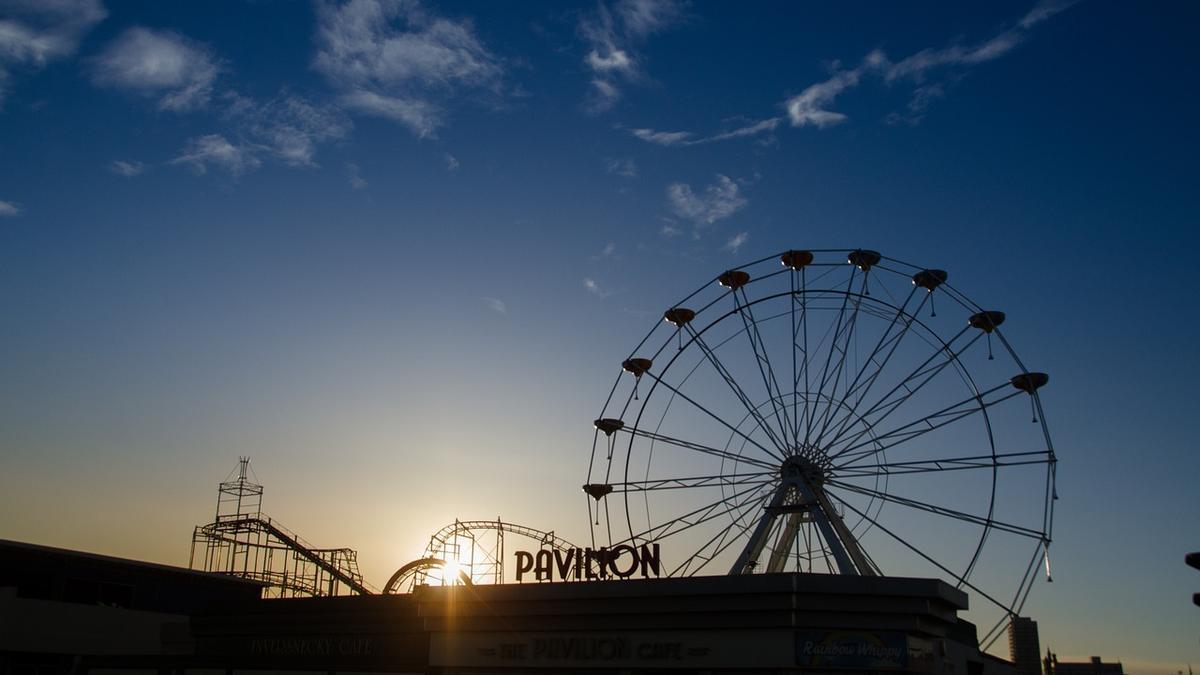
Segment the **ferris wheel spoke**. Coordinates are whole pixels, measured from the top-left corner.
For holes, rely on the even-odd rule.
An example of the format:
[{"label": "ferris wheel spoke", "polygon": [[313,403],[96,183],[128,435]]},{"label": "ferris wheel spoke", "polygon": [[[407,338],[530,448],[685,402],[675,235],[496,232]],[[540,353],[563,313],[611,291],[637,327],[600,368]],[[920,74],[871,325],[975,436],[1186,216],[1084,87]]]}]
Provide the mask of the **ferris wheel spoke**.
[{"label": "ferris wheel spoke", "polygon": [[755,499],[750,501],[747,508],[738,517],[734,522],[739,523],[746,521],[738,530],[737,534],[724,541],[711,558],[715,558],[736,543],[743,540],[755,525],[753,514],[761,513],[772,496],[772,492],[767,492]]},{"label": "ferris wheel spoke", "polygon": [[[736,508],[737,513],[731,520],[729,524],[716,533],[691,556],[673,570],[668,576],[674,576],[682,572],[686,576],[694,575],[722,553],[733,543],[737,541],[752,527],[752,523],[744,525],[740,528],[739,534],[729,538],[729,533],[738,528],[739,523],[749,514],[758,510],[767,499],[771,496],[769,492],[759,496],[753,495]],[[706,555],[706,551],[713,546],[712,552]],[[701,562],[692,569],[697,560]]]},{"label": "ferris wheel spoke", "polygon": [[[899,307],[876,344],[873,348],[866,361],[858,371],[852,383],[847,387],[845,400],[849,400],[849,396],[858,396],[860,403],[868,388],[870,383],[874,381],[889,361],[903,337],[911,326],[916,320],[916,315],[924,305],[924,299],[910,315],[906,311],[914,293],[915,287],[906,298],[903,304]],[[873,363],[878,368],[860,385],[863,376]],[[881,361],[875,358],[883,349],[887,349],[887,353]],[[892,331],[898,323],[903,326],[898,333],[892,336]],[[902,317],[906,319],[901,321]]]},{"label": "ferris wheel spoke", "polygon": [[[833,329],[833,337],[830,343],[830,347],[826,354],[825,362],[822,368],[821,375],[818,381],[817,392],[824,392],[828,377],[828,373],[835,347],[842,332],[842,328],[849,299],[853,293],[853,284],[857,267],[851,267],[851,273],[846,289],[842,294],[842,304],[838,314],[837,321]],[[808,446],[811,441],[811,426],[812,420],[810,415],[809,425],[806,429],[804,445]],[[814,409],[819,403],[819,396],[817,401],[814,405]]]},{"label": "ferris wheel spoke", "polygon": [[969,588],[998,607],[1006,612],[1011,612],[1011,608],[970,582],[963,576],[950,569],[916,547],[881,524],[876,520],[871,518],[844,500],[830,493],[831,498],[857,514],[906,548],[937,568],[957,580],[960,584]]},{"label": "ferris wheel spoke", "polygon": [[654,490],[684,489],[719,486],[732,486],[766,482],[773,479],[778,471],[761,471],[761,472],[665,479],[658,479],[617,483],[612,483],[613,492],[638,492]]},{"label": "ferris wheel spoke", "polygon": [[646,372],[645,375],[654,379],[657,384],[661,384],[676,395],[730,430],[736,435],[763,451],[766,455],[782,461],[784,457],[779,450],[772,451],[752,438],[685,394],[677,388],[667,383],[652,372]]},{"label": "ferris wheel spoke", "polygon": [[[798,272],[793,271],[790,277],[791,296],[789,302],[791,337],[792,346],[791,350],[793,394],[792,403],[793,412],[792,417],[792,437],[794,441],[799,441],[799,431],[801,424],[799,405],[800,394],[799,385],[803,366],[807,364],[808,354],[807,305],[806,280],[805,269],[801,268]],[[799,273],[801,283],[799,295],[801,306],[800,320],[803,324],[803,346],[799,344],[801,328],[796,319],[797,295],[796,278]],[[798,363],[797,354],[797,349],[803,349],[804,359]],[[804,409],[804,414],[807,418],[808,407],[806,402]],[[807,377],[805,373],[805,391],[807,391]]]},{"label": "ferris wheel spoke", "polygon": [[694,341],[701,350],[707,360],[718,373],[755,421],[782,454],[787,446],[784,439],[776,436],[773,429],[739,385],[724,365],[717,357],[715,352],[689,324],[686,326]]},{"label": "ferris wheel spoke", "polygon": [[[881,421],[918,393],[926,385],[933,380],[946,368],[952,364],[981,337],[982,333],[969,341],[956,352],[950,347],[968,330],[964,328],[950,340],[939,347],[923,362],[857,418],[865,426],[848,439],[848,443],[854,443],[870,432],[874,425]],[[846,425],[826,444],[828,448],[837,445],[854,425]],[[868,424],[867,419],[876,414],[880,415]],[[902,389],[904,393],[893,399]],[[938,356],[943,356],[944,360],[938,361]]]},{"label": "ferris wheel spoke", "polygon": [[723,450],[653,432],[642,429],[628,427],[623,430],[636,436],[717,457],[734,462],[741,462],[762,468],[771,471],[778,471],[778,466],[758,459],[745,457]]},{"label": "ferris wheel spoke", "polygon": [[[805,359],[802,365],[802,372],[805,384],[803,391],[805,395],[804,426],[804,444],[809,444],[811,436],[817,404],[820,400],[819,387],[815,393],[812,386],[814,360],[819,361],[826,342],[832,339],[836,325],[831,321],[813,348],[808,338],[808,311],[806,306],[803,311],[804,339],[804,346],[803,351]],[[807,292],[804,296],[803,304],[807,305]],[[798,388],[800,382],[796,381],[793,388]],[[799,345],[794,344],[792,349],[798,349]],[[812,397],[811,403],[807,398],[811,393]],[[799,430],[797,430],[796,438],[799,438]]]},{"label": "ferris wheel spoke", "polygon": [[[967,331],[963,330],[949,341],[944,343],[925,361],[884,395],[866,411],[856,417],[864,423],[863,428],[844,440],[845,435],[854,425],[848,425],[824,445],[831,448],[844,441],[848,444],[853,444],[872,431],[875,426],[898,409],[920,391],[950,365],[956,363],[961,355],[981,338],[982,332],[970,340],[957,351],[951,349],[954,342]],[[890,398],[902,389],[906,392],[895,399]],[[945,356],[944,360],[934,363],[938,356]],[[873,420],[867,421],[878,412],[879,416]],[[909,384],[919,380],[914,386]]]},{"label": "ferris wheel spoke", "polygon": [[790,425],[786,408],[783,404],[783,394],[770,361],[769,356],[751,306],[743,288],[741,301],[737,297],[737,290],[733,292],[738,311],[741,318],[761,377],[776,418],[781,436],[780,450],[786,455],[790,454],[790,444],[786,430]]},{"label": "ferris wheel spoke", "polygon": [[1045,538],[1043,533],[1029,528],[997,520],[993,518],[980,516],[917,500],[888,493],[884,491],[870,489],[837,480],[829,479],[826,484],[848,491],[941,516],[952,518],[972,524],[987,527],[1040,541]]},{"label": "ferris wheel spoke", "polygon": [[[821,424],[815,442],[819,444],[821,439],[824,435],[831,418],[836,413],[839,404],[837,394],[838,387],[844,373],[851,342],[854,337],[857,328],[859,315],[863,302],[862,297],[856,297],[854,303],[854,307],[849,323],[844,342],[841,347],[839,357],[830,391],[826,397],[826,403],[824,412],[821,417]],[[836,339],[831,345],[831,350],[838,347]],[[820,389],[824,393],[824,382]]]},{"label": "ferris wheel spoke", "polygon": [[[949,425],[978,413],[984,412],[988,409],[1024,393],[1018,390],[991,401],[985,401],[984,397],[1006,386],[1000,385],[992,389],[972,397],[952,406],[891,430],[860,444],[848,447],[830,456],[830,460],[835,460],[839,457],[847,456],[848,463],[875,455],[885,450]],[[893,442],[884,443],[889,440]]]},{"label": "ferris wheel spoke", "polygon": [[[1039,565],[1039,560],[1046,554],[1044,546],[1049,542],[1044,540],[1041,546],[1036,547],[1032,557],[1013,597],[1012,610],[1014,614],[1020,615],[1031,591],[1036,577],[1035,571]],[[988,649],[1002,634],[1008,623],[1007,617],[1002,617],[979,641],[981,648]]]},{"label": "ferris wheel spoke", "polygon": [[853,461],[832,467],[831,471],[836,477],[847,478],[855,478],[949,471],[972,469],[991,469],[1004,467],[1051,463],[1053,459],[1046,451],[1030,451],[1024,452],[1004,453],[914,461],[898,462],[852,466]]},{"label": "ferris wheel spoke", "polygon": [[[931,431],[948,423],[945,419],[950,418],[951,422],[960,419],[959,415],[970,415],[1007,400],[1022,391],[1018,390],[988,402],[986,397],[1010,386],[1010,383],[1002,383],[982,392],[967,397],[953,404],[877,435],[870,440],[847,446],[829,456],[831,460],[868,446],[879,445],[884,441],[900,436],[904,436],[918,427],[915,431]],[[872,432],[883,418],[869,424],[868,430]],[[934,424],[935,419],[939,424]]]},{"label": "ferris wheel spoke", "polygon": [[[901,306],[851,384],[847,389],[842,400],[842,408],[846,411],[840,414],[838,423],[833,428],[833,438],[839,437],[847,427],[855,422],[857,410],[874,384],[882,373],[912,325],[916,320],[916,316],[924,305],[924,298],[911,315],[904,313],[915,291],[915,287]],[[906,318],[900,331],[893,336],[891,331],[902,316]],[[862,377],[872,365],[877,367],[863,382]],[[881,360],[877,358],[882,349],[888,350]],[[817,443],[821,444],[822,438],[818,437]],[[856,399],[850,404],[852,398]]]},{"label": "ferris wheel spoke", "polygon": [[728,514],[744,505],[739,499],[746,500],[747,495],[751,495],[762,489],[765,485],[754,485],[734,493],[722,499],[694,510],[630,536],[624,543],[630,543],[639,541],[653,541],[657,542],[703,524],[715,518]]},{"label": "ferris wheel spoke", "polygon": [[899,427],[894,428],[867,441],[846,448],[830,456],[830,460],[846,457],[845,466],[874,456],[886,450],[947,426],[995,406],[1023,393],[1016,391],[990,401],[985,401],[984,397],[1005,386],[1001,385],[979,395],[967,399],[954,406],[931,414]]},{"label": "ferris wheel spoke", "polygon": [[969,313],[982,312],[984,308],[973,302],[950,284],[945,283],[938,287],[944,291],[949,298],[963,309]]}]

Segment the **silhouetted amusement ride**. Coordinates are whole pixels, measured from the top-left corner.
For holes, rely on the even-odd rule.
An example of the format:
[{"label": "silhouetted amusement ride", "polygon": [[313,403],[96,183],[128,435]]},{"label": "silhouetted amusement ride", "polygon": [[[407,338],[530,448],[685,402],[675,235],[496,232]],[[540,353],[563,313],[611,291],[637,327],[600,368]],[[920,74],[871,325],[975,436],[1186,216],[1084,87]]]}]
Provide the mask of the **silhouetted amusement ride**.
[{"label": "silhouetted amusement ride", "polygon": [[[989,646],[1012,616],[1018,616],[1043,564],[1049,581],[1056,459],[1039,397],[1049,375],[1027,368],[1003,332],[1007,314],[975,303],[949,283],[949,272],[905,263],[867,249],[792,250],[725,271],[670,307],[621,364],[595,428],[584,491],[591,531],[587,549],[538,528],[497,520],[456,520],[432,535],[423,555],[399,567],[382,589],[385,594],[408,593],[423,586],[627,577],[636,570],[677,577],[795,572],[854,576],[938,576],[984,599],[1000,612],[981,642]],[[263,581],[276,596],[369,594],[351,549],[316,549],[260,512],[262,487],[249,480],[244,458],[237,479],[221,483],[215,522],[195,529],[194,547],[203,568]],[[517,551],[517,574],[505,574],[506,536],[515,537],[531,551]]]},{"label": "silhouetted amusement ride", "polygon": [[[190,570],[13,542],[0,542],[0,612],[14,630],[0,635],[0,671],[9,662],[31,672],[216,671],[495,673],[532,672],[666,672],[1026,675],[1041,672],[1037,623],[1021,612],[1042,564],[1049,570],[1056,462],[1040,396],[1050,377],[1025,365],[1002,330],[1021,324],[1001,311],[975,303],[949,284],[950,274],[860,250],[787,251],[721,273],[672,306],[624,359],[595,426],[583,494],[590,531],[585,540],[502,520],[456,520],[434,532],[421,554],[397,569],[379,593],[364,581],[352,548],[318,548],[262,512],[263,490],[245,457],[219,486],[214,520],[193,530]],[[986,653],[1008,626],[1011,662]],[[980,637],[976,622],[992,627]]]},{"label": "silhouetted amusement ride", "polygon": [[627,356],[598,418],[584,490],[595,548],[661,542],[670,576],[799,571],[859,576],[934,573],[992,603],[1002,615],[982,642],[994,641],[1009,617],[1019,614],[1042,564],[1048,580],[1056,460],[1039,395],[1049,376],[1027,368],[1003,332],[1007,314],[972,301],[949,283],[950,273],[903,262],[870,250],[790,250],[723,272],[665,310],[660,320]]}]

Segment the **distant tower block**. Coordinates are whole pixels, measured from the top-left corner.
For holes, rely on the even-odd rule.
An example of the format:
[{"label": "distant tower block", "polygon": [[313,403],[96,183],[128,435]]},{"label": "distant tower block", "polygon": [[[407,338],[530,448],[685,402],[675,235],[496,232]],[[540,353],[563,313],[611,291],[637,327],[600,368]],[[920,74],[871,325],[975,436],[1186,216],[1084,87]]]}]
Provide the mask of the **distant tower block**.
[{"label": "distant tower block", "polygon": [[1010,650],[1010,660],[1015,666],[1016,675],[1042,675],[1042,666],[1037,622],[1027,617],[1014,616],[1011,620],[1008,631]]}]

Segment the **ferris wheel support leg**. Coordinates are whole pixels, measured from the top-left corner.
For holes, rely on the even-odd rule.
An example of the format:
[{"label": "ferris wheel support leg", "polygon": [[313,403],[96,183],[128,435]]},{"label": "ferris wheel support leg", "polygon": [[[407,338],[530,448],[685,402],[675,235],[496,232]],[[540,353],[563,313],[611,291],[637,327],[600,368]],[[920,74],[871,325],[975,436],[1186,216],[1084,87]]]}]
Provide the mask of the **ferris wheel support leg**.
[{"label": "ferris wheel support leg", "polygon": [[[806,507],[816,523],[835,560],[840,574],[847,575],[859,575],[864,568],[858,566],[847,550],[847,542],[861,555],[856,543],[819,488],[813,488],[805,480],[797,479],[793,483],[803,498]],[[846,539],[842,538],[843,533]]]},{"label": "ferris wheel support leg", "polygon": [[738,575],[752,573],[764,548],[775,518],[784,502],[791,487],[786,481],[777,487],[770,503],[765,509],[749,540],[730,571],[730,575]]},{"label": "ferris wheel support leg", "polygon": [[788,514],[788,518],[777,539],[769,560],[767,572],[783,572],[789,554],[792,550],[797,533],[804,516],[803,512],[793,512]]},{"label": "ferris wheel support leg", "polygon": [[[780,538],[781,545],[773,551],[767,567],[768,572],[782,571],[791,542],[794,538],[794,527],[798,525],[803,514],[808,513],[817,526],[835,561],[840,575],[875,575],[874,570],[851,533],[837,514],[819,486],[815,487],[799,476],[789,477],[781,482],[742,552],[730,570],[731,575],[749,574],[754,572],[765,547],[775,520],[780,514],[788,513],[789,519]],[[791,504],[787,504],[789,495],[796,495]],[[792,535],[787,538],[787,530],[792,530]]]},{"label": "ferris wheel support leg", "polygon": [[[811,496],[818,504],[820,513],[815,515],[823,535],[833,548],[840,570],[844,574],[858,574],[868,576],[875,576],[876,572],[857,542],[820,488],[812,489],[805,485],[810,491]],[[848,571],[845,563],[853,561],[853,571]],[[834,539],[830,538],[830,528]]]}]

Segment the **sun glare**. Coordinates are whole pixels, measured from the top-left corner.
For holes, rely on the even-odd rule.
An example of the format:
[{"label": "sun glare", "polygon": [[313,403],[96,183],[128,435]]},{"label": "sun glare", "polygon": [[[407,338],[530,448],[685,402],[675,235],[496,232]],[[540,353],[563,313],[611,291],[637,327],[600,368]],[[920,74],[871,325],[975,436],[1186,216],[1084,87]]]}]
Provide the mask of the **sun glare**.
[{"label": "sun glare", "polygon": [[462,565],[458,560],[451,558],[446,560],[442,568],[442,581],[444,585],[448,584],[452,585],[458,581],[462,569]]}]

